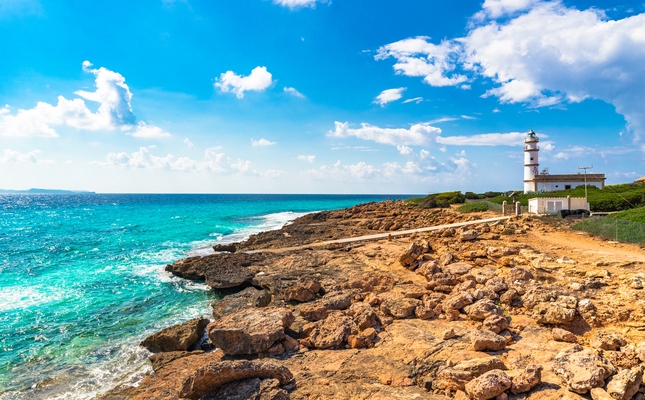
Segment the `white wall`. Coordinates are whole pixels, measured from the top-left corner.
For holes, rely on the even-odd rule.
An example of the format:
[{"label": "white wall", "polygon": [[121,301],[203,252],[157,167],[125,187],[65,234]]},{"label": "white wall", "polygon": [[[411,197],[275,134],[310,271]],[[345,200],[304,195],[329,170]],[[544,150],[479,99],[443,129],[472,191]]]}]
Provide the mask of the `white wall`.
[{"label": "white wall", "polygon": [[544,214],[555,214],[560,210],[567,210],[584,209],[589,210],[589,204],[585,198],[549,197],[551,198],[537,198],[529,199],[529,213]]}]

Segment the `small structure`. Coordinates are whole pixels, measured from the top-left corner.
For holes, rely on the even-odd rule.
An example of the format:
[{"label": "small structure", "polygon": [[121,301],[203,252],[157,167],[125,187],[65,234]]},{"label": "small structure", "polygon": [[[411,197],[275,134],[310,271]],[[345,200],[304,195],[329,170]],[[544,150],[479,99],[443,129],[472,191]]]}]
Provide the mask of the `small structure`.
[{"label": "small structure", "polygon": [[555,214],[561,210],[574,210],[583,209],[589,211],[590,207],[587,199],[567,196],[566,198],[562,197],[541,197],[529,199],[528,203],[529,203],[528,209],[529,213],[540,214]]},{"label": "small structure", "polygon": [[535,132],[531,129],[524,141],[525,142],[524,155],[524,193],[552,192],[562,190],[568,190],[583,185],[595,186],[599,188],[604,188],[606,178],[604,174],[587,174],[585,169],[585,174],[550,174],[547,167],[540,172],[538,156],[539,150],[538,144],[539,140]]}]

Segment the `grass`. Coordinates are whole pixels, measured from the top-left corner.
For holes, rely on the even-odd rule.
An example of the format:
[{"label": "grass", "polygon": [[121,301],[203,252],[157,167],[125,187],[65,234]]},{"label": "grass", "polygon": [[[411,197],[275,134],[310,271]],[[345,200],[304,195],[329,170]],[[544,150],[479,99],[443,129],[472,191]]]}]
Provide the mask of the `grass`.
[{"label": "grass", "polygon": [[467,203],[457,208],[457,211],[464,213],[479,212],[487,211],[489,209],[487,204],[485,203],[487,202],[473,202],[471,203]]},{"label": "grass", "polygon": [[459,204],[464,203],[466,199],[464,195],[459,191],[455,191],[453,192],[446,192],[431,194],[425,197],[421,197],[413,198],[407,200],[409,204],[416,206],[420,208],[448,208],[452,204]]},{"label": "grass", "polygon": [[580,222],[572,226],[573,229],[583,231],[611,240],[628,243],[645,243],[645,224],[643,223],[615,218],[611,218],[609,217],[594,217]]}]

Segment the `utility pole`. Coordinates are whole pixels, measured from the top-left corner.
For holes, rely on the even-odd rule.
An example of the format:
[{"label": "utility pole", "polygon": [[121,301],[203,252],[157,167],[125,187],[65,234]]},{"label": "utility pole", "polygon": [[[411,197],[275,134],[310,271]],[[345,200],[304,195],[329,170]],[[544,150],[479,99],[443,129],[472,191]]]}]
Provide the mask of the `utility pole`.
[{"label": "utility pole", "polygon": [[587,170],[589,169],[593,169],[593,165],[589,166],[591,167],[578,167],[578,169],[583,169],[584,171],[584,175],[585,193],[585,199],[587,199],[587,180],[586,178],[587,174]]}]

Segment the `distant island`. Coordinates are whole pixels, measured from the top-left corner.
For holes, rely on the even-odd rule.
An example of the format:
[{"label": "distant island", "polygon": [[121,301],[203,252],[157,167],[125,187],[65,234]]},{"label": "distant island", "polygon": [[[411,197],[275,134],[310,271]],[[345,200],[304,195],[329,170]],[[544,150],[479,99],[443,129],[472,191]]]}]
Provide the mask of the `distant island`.
[{"label": "distant island", "polygon": [[74,190],[49,189],[34,188],[26,190],[14,190],[0,189],[0,194],[96,194],[92,191]]}]

